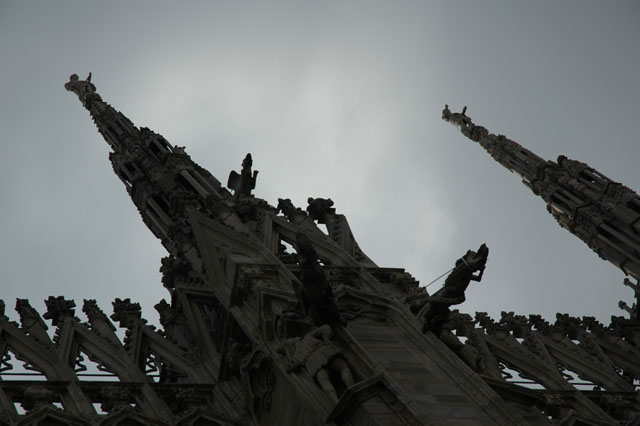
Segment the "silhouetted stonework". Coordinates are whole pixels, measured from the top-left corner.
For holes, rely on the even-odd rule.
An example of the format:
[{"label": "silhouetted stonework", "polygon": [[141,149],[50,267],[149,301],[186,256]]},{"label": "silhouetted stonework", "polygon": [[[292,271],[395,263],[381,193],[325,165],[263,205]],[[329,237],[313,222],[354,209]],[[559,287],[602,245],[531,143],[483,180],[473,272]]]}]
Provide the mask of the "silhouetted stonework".
[{"label": "silhouetted stonework", "polygon": [[640,197],[635,192],[619,183],[613,181],[584,163],[569,159],[562,155],[558,157],[557,162],[546,161],[520,145],[502,135],[491,134],[483,127],[474,124],[466,114],[466,109],[461,113],[452,113],[446,105],[442,115],[444,120],[456,125],[466,137],[479,143],[494,159],[505,167],[521,176],[524,184],[547,203],[547,208],[560,225],[581,239],[601,257],[615,265],[636,279],[640,279]]},{"label": "silhouetted stonework", "polygon": [[[277,208],[251,194],[257,180],[250,155],[245,158],[242,173],[232,173],[228,183],[233,194],[184,152],[147,128],[138,128],[101,99],[90,82],[75,78],[65,86],[77,94],[113,150],[109,158],[146,224],[170,254],[161,261],[162,284],[172,295],[156,304],[163,330],[157,330],[143,319],[139,304],[129,299],[115,299],[110,319],[93,300],[84,300],[82,308],[88,319],[86,323],[75,317],[75,301],[50,296],[44,318],[52,322],[53,332],[26,299],[15,304],[21,324],[9,320],[0,302],[0,424],[83,425],[521,425],[638,425],[640,413],[637,386],[640,375],[640,329],[637,316],[613,318],[608,327],[589,317],[573,318],[559,313],[553,325],[536,315],[526,317],[504,312],[498,321],[478,312],[474,318],[449,308],[463,300],[468,281],[479,280],[489,252],[484,245],[459,259],[442,292],[431,296],[405,270],[377,267],[358,247],[347,221],[328,199],[310,198],[306,211],[281,198]],[[47,380],[31,380],[25,373],[41,375]],[[117,326],[126,331],[123,341],[116,335]],[[317,225],[327,225],[327,235]]]}]

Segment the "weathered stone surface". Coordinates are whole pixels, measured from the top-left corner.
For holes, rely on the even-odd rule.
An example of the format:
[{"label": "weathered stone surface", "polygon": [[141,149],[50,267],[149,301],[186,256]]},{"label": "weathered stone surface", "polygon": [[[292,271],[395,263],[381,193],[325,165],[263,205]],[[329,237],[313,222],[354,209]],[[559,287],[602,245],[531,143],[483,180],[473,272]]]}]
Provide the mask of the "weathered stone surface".
[{"label": "weathered stone surface", "polygon": [[[17,302],[20,326],[5,315],[3,300],[0,307],[0,424],[273,425],[460,425],[633,424],[640,414],[637,387],[640,376],[640,328],[636,306],[621,305],[631,317],[614,317],[608,327],[589,317],[576,318],[560,313],[553,324],[539,316],[504,312],[498,321],[481,312],[474,317],[448,308],[463,301],[469,281],[481,279],[489,250],[484,245],[458,259],[442,290],[430,296],[404,269],[379,268],[360,249],[343,214],[337,214],[331,199],[309,198],[307,212],[280,198],[277,209],[251,194],[257,177],[248,154],[241,173],[231,173],[226,191],[211,174],[194,163],[184,151],[150,130],[138,127],[102,100],[88,78],[84,82],[73,76],[65,88],[77,94],[113,151],[109,159],[147,226],[170,253],[162,261],[162,283],[171,296],[156,305],[163,331],[146,324],[139,304],[118,297],[110,320],[93,299],[82,304],[89,323],[74,317],[74,301],[49,297],[45,316],[56,327],[53,342],[39,313],[25,299]],[[577,234],[612,233],[613,228],[594,228],[593,218],[608,216],[616,227],[630,218],[620,206],[630,191],[610,182],[596,189],[601,177],[581,163],[563,159],[553,164],[523,150],[514,142],[474,125],[464,112],[455,114],[446,109],[442,115],[491,152],[498,161],[516,168],[530,187],[545,198],[554,184],[590,200],[589,207],[575,212],[552,210]],[[42,374],[46,381],[13,376],[17,362],[25,365],[21,373]],[[126,330],[123,342],[117,337],[113,320]],[[637,284],[627,281],[637,294]],[[632,260],[623,265],[633,270]],[[328,235],[317,226],[326,225]]]},{"label": "weathered stone surface", "polygon": [[632,190],[610,179],[586,164],[560,155],[556,162],[546,161],[507,137],[490,133],[484,127],[475,125],[465,113],[466,107],[462,113],[452,113],[446,104],[442,114],[443,119],[458,127],[465,136],[478,143],[498,162],[511,171],[521,176],[524,184],[547,203],[547,208],[560,225],[581,239],[602,258],[612,263],[636,279],[640,279],[640,197]]}]

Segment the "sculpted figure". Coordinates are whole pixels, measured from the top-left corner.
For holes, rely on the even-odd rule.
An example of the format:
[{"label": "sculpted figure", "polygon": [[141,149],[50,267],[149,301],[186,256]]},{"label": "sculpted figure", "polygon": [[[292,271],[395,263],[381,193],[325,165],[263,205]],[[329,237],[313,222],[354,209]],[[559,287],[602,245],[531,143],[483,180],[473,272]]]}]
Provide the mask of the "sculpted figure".
[{"label": "sculpted figure", "polygon": [[445,103],[445,107],[442,113],[442,118],[447,121],[458,122],[465,125],[472,124],[470,118],[466,116],[467,106],[464,106],[461,113],[452,113],[449,108],[449,106]]},{"label": "sculpted figure", "polygon": [[418,317],[424,321],[423,331],[430,330],[439,335],[442,329],[442,325],[446,322],[449,312],[449,306],[459,304],[465,301],[465,292],[468,286],[471,281],[480,281],[482,277],[487,261],[489,248],[483,243],[476,252],[469,250],[464,256],[457,260],[453,270],[446,279],[443,287],[434,294],[423,299],[425,303],[418,313]]},{"label": "sculpted figure", "polygon": [[64,85],[67,90],[76,93],[82,103],[84,104],[88,94],[95,93],[96,89],[95,85],[91,84],[91,74],[90,72],[86,80],[79,80],[78,75],[74,73],[70,76],[70,80]]},{"label": "sculpted figure", "polygon": [[278,198],[277,212],[281,212],[291,221],[296,221],[297,219],[306,217],[307,215],[302,209],[298,208],[292,203],[290,199],[286,199]]},{"label": "sculpted figure", "polygon": [[234,190],[236,198],[238,198],[242,195],[249,196],[251,192],[256,186],[258,171],[252,171],[252,157],[250,153],[248,153],[242,163],[242,169],[240,175],[235,171],[231,171],[228,179],[227,186],[230,189]]},{"label": "sculpted figure", "polygon": [[288,367],[286,371],[290,372],[304,366],[311,376],[315,377],[321,387],[330,397],[334,402],[338,402],[338,396],[330,378],[330,371],[338,373],[343,383],[347,387],[353,385],[354,381],[351,371],[343,357],[340,348],[331,342],[333,332],[330,326],[325,324],[310,331],[302,337],[287,339],[278,351],[286,356]]},{"label": "sculpted figure", "polygon": [[315,198],[309,197],[307,201],[308,201],[307,211],[310,217],[314,220],[318,220],[319,223],[327,223],[327,218],[334,214],[336,210],[332,207],[334,203],[331,199]]},{"label": "sculpted figure", "polygon": [[297,260],[300,266],[300,276],[301,282],[294,282],[296,293],[306,314],[309,318],[314,326],[319,326],[325,324],[329,324],[333,326],[344,325],[344,320],[341,315],[335,301],[331,287],[327,279],[324,271],[319,262],[318,256],[308,237],[302,233],[297,233],[296,238]]}]

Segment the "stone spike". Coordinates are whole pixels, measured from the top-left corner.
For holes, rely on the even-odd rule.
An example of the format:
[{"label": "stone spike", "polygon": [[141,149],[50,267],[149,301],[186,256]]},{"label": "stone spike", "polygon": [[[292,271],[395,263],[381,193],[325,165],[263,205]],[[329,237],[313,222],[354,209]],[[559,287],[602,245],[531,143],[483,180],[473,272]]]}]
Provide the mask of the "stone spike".
[{"label": "stone spike", "polygon": [[486,128],[477,125],[464,113],[452,113],[446,104],[442,114],[442,119],[457,127],[468,138],[478,143],[498,162],[511,171],[521,176],[524,184],[545,201],[548,210],[561,226],[582,240],[602,258],[620,268],[623,272],[636,278],[640,278],[640,197],[632,190],[610,179],[584,163],[559,156],[557,162],[545,160],[505,136],[492,134]]}]

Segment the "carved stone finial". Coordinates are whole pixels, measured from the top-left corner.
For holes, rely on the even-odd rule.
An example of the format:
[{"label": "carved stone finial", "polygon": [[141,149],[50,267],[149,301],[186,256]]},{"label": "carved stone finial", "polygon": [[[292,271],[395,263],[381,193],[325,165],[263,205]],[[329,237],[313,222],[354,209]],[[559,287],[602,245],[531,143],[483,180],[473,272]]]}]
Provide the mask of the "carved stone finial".
[{"label": "carved stone finial", "polygon": [[170,304],[164,299],[163,299],[154,306],[159,315],[160,322],[165,329],[173,324],[175,318],[175,314]]},{"label": "carved stone finial", "polygon": [[39,314],[29,303],[28,299],[20,299],[16,299],[16,304],[15,308],[19,315],[22,328],[25,332],[34,338],[39,342],[45,345],[50,345],[51,341],[46,331],[48,327],[42,319]]},{"label": "carved stone finial", "polygon": [[174,256],[170,255],[161,259],[161,266],[159,271],[162,275],[161,281],[164,287],[171,290],[175,287],[175,281],[179,278],[186,279],[191,266],[185,261]]},{"label": "carved stone finial", "polygon": [[[179,303],[173,305],[163,299],[154,306],[159,315],[160,323],[164,329],[163,334],[168,338],[177,344],[180,348],[186,349],[194,346],[196,339],[190,330],[188,326],[181,307]],[[216,309],[210,306],[205,306],[204,308],[208,320],[212,322],[213,327],[220,326],[214,313],[210,311]],[[215,333],[215,340],[216,344],[222,344],[220,340],[224,334],[222,333]]]},{"label": "carved stone finial", "polygon": [[141,318],[141,308],[139,303],[131,303],[130,298],[122,299],[116,298],[114,302],[112,302],[114,313],[110,317],[113,321],[118,321],[120,327],[126,327],[130,320],[136,320]]},{"label": "carved stone finial", "polygon": [[294,221],[298,218],[307,216],[307,213],[293,204],[290,199],[286,199],[278,198],[277,212],[282,212],[290,221]]},{"label": "carved stone finial", "polygon": [[109,331],[115,331],[115,328],[107,316],[98,305],[94,299],[84,299],[83,301],[82,310],[88,318],[92,328],[99,332],[101,334],[108,334],[110,335]]},{"label": "carved stone finial", "polygon": [[567,335],[571,339],[577,339],[579,335],[586,331],[586,325],[582,323],[581,319],[577,317],[570,316],[569,314],[561,313],[556,313],[556,321],[552,327],[552,334],[554,331],[556,335]]},{"label": "carved stone finial", "polygon": [[516,315],[513,311],[509,312],[501,311],[501,318],[499,324],[503,326],[504,329],[511,332],[515,338],[521,338],[532,329],[526,317],[522,315]]},{"label": "carved stone finial", "polygon": [[83,311],[86,315],[93,331],[104,337],[114,344],[120,344],[119,340],[114,333],[115,327],[104,312],[98,307],[96,300],[92,299],[85,299],[83,302]]},{"label": "carved stone finial", "polygon": [[78,75],[74,73],[70,76],[70,80],[64,85],[66,90],[70,91],[76,94],[79,98],[82,103],[85,104],[87,96],[91,94],[95,93],[96,89],[95,85],[91,83],[91,78],[92,74],[90,72],[86,80],[79,80]]},{"label": "carved stone finial", "polygon": [[593,316],[582,316],[582,322],[587,329],[593,333],[598,334],[596,335],[601,335],[607,331],[607,328],[601,323]]},{"label": "carved stone finial", "polygon": [[483,329],[489,334],[493,334],[498,329],[498,325],[493,318],[491,318],[487,312],[476,312],[475,315],[474,321],[479,327]]},{"label": "carved stone finial", "polygon": [[549,334],[552,328],[551,324],[543,318],[538,314],[529,314],[528,321],[532,329],[534,329],[543,334]]},{"label": "carved stone finial", "polygon": [[451,114],[451,112],[448,104],[445,104],[445,106],[442,112],[442,119],[447,121]]},{"label": "carved stone finial", "polygon": [[332,207],[335,203],[330,199],[316,198],[308,197],[308,204],[307,211],[312,220],[317,220],[320,224],[327,223],[326,216],[335,214],[336,209]]},{"label": "carved stone finial", "polygon": [[95,299],[83,299],[83,306],[82,310],[87,316],[90,322],[94,321],[98,319],[104,319],[108,321],[106,314],[99,308]]},{"label": "carved stone finial", "polygon": [[467,106],[464,106],[460,113],[452,113],[447,104],[446,103],[442,113],[442,119],[446,121],[451,122],[456,125],[460,127],[468,126],[472,123],[470,118],[466,116]]},{"label": "carved stone finial", "polygon": [[63,318],[68,317],[74,317],[75,309],[76,305],[74,300],[67,300],[62,296],[55,297],[49,296],[50,297],[44,301],[47,307],[47,312],[42,316],[46,319],[52,320],[52,325],[57,326],[59,321]]},{"label": "carved stone finial", "polygon": [[23,326],[27,323],[32,322],[40,322],[43,327],[47,328],[45,323],[41,319],[37,311],[32,307],[27,299],[23,299],[17,298],[16,301],[15,309],[18,313],[20,317],[21,323]]},{"label": "carved stone finial", "polygon": [[235,171],[231,171],[228,178],[227,187],[232,190],[234,190],[236,198],[240,198],[240,195],[250,196],[252,191],[256,186],[258,171],[252,171],[252,158],[250,153],[248,153],[242,163],[242,169],[240,175]]}]

